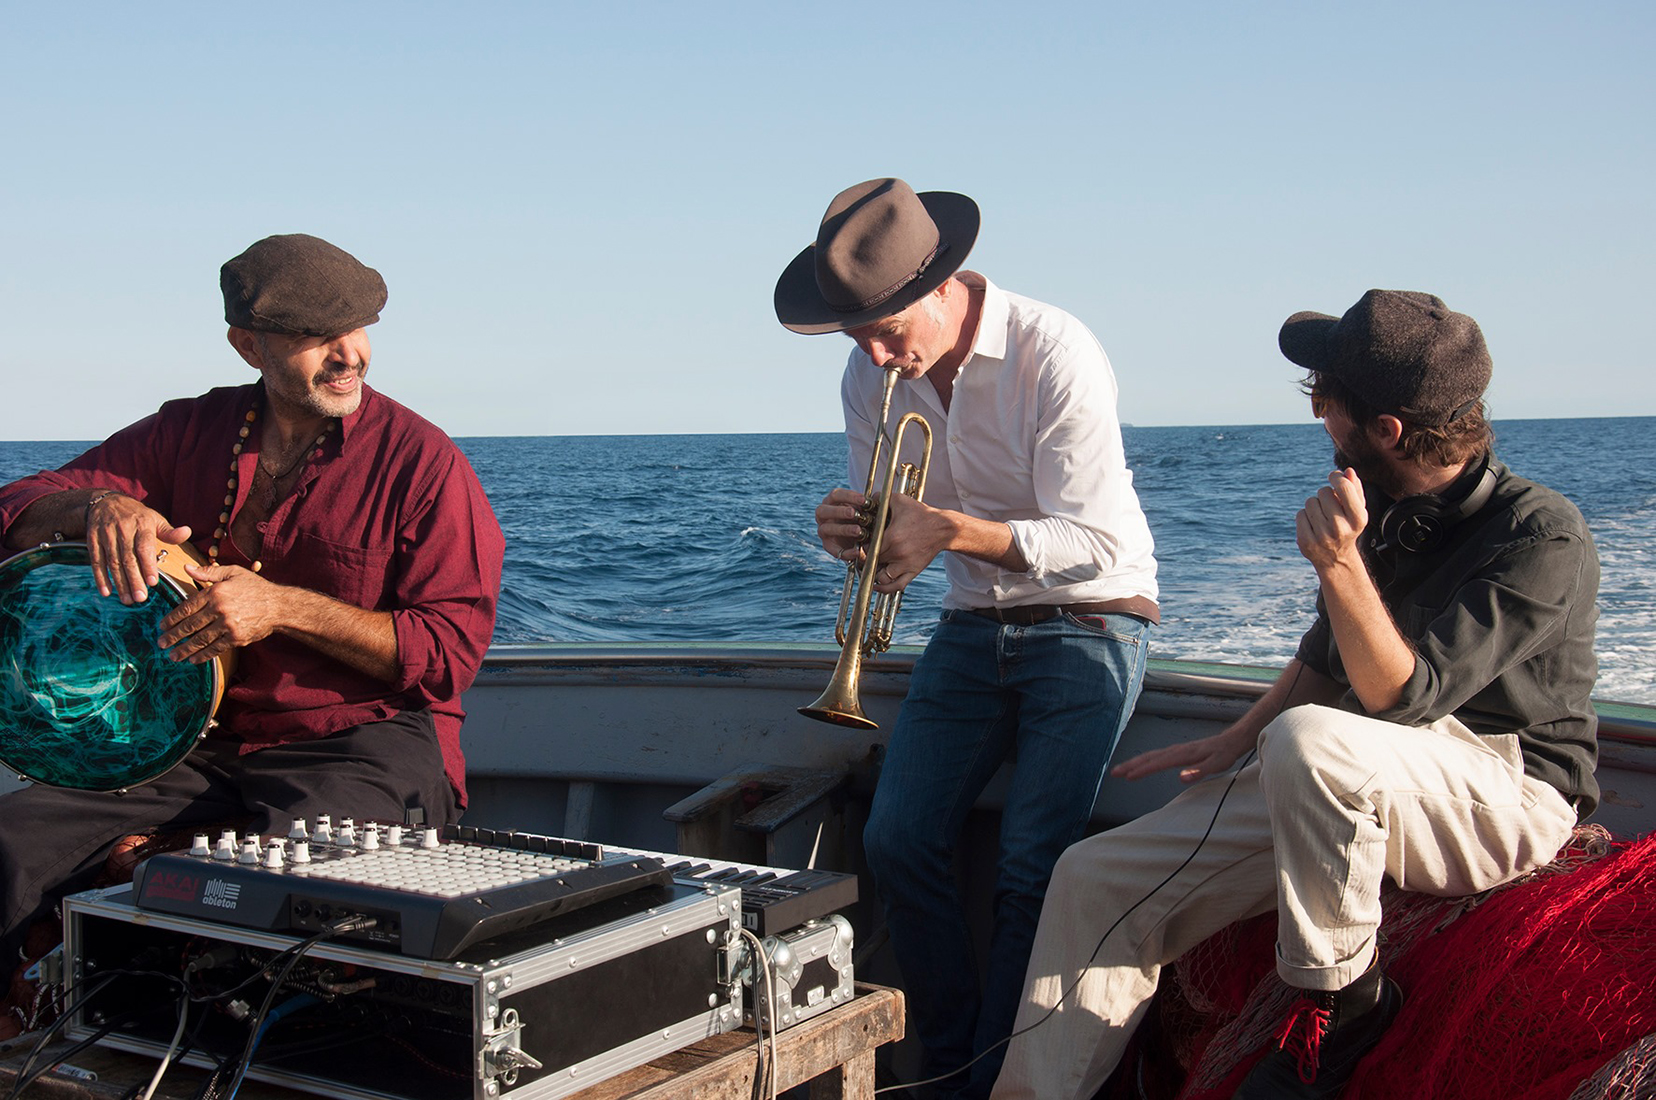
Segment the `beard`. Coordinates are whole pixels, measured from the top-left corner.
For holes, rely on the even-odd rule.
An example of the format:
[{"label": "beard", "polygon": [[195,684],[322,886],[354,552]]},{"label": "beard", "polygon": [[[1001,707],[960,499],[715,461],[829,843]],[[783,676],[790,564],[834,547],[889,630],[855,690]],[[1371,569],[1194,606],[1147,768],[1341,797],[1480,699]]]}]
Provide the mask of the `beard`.
[{"label": "beard", "polygon": [[[266,371],[266,389],[268,395],[294,413],[337,418],[349,415],[359,407],[362,397],[361,383],[365,380],[366,367],[359,370],[348,368],[328,371],[308,380],[300,380]],[[322,388],[327,381],[340,379],[352,373],[358,374],[358,386],[348,395],[334,394]]]},{"label": "beard", "polygon": [[1335,445],[1333,455],[1337,468],[1354,470],[1365,486],[1369,486],[1394,500],[1399,499],[1402,494],[1402,487],[1389,468],[1381,452],[1363,434],[1354,432],[1350,438]]},{"label": "beard", "polygon": [[[359,370],[348,368],[317,378],[310,393],[312,407],[327,416],[341,417],[354,413],[361,403],[362,395],[362,384],[365,380],[366,370],[365,366]],[[325,383],[342,379],[351,374],[357,374],[357,387],[349,394],[341,397],[322,388]]]}]

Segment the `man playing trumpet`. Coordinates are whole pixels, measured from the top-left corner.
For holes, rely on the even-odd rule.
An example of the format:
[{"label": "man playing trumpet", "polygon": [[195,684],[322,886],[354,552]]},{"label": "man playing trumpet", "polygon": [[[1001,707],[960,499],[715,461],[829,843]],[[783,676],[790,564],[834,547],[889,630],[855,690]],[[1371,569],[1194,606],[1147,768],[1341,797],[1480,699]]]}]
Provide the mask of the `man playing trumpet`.
[{"label": "man playing trumpet", "polygon": [[[806,334],[843,332],[855,342],[841,385],[853,484],[872,466],[887,371],[896,371],[889,422],[918,412],[935,436],[923,499],[894,495],[873,586],[881,594],[899,592],[942,552],[950,585],[939,621],[915,670],[888,751],[863,840],[927,1057],[927,1073],[945,1078],[938,1095],[986,1097],[1011,1026],[1047,881],[1058,855],[1084,832],[1103,774],[1141,687],[1157,592],[1152,540],[1124,459],[1111,366],[1090,330],[1062,310],[1002,291],[975,272],[960,270],[979,229],[978,207],[966,196],[945,192],[916,193],[902,180],[880,178],[851,187],[832,200],[814,243],[795,258],[776,285],[775,310],[784,327]],[[969,811],[1002,763],[1016,757],[1003,813],[987,983],[983,989],[950,864]],[[823,547],[843,561],[860,561],[868,533],[858,518],[864,494],[844,487],[829,492],[815,512]],[[903,449],[918,450],[918,433],[909,432]]]}]

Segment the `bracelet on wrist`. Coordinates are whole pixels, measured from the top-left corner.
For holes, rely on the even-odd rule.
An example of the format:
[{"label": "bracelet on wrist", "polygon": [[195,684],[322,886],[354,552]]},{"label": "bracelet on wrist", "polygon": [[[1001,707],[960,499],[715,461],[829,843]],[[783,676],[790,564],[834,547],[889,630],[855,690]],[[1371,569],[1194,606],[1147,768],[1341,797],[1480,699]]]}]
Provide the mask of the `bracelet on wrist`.
[{"label": "bracelet on wrist", "polygon": [[107,497],[117,495],[124,495],[118,490],[103,490],[90,497],[85,506],[83,520],[83,536],[89,536],[90,532],[92,511],[95,506]]}]

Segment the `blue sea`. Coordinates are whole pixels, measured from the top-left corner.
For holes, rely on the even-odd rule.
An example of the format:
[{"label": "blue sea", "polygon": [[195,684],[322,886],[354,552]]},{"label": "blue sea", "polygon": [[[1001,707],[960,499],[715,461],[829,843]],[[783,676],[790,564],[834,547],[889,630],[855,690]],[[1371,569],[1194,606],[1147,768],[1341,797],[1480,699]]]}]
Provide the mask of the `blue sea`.
[{"label": "blue sea", "polygon": [[[812,513],[826,489],[847,483],[846,447],[840,434],[786,434],[460,438],[483,482],[507,536],[506,571],[496,641],[831,640],[844,571],[816,543]],[[1271,666],[1288,660],[1309,617],[1315,579],[1294,545],[1294,513],[1323,482],[1330,465],[1330,445],[1319,423],[1268,426],[1125,428],[1125,448],[1157,545],[1164,620],[1153,641],[1153,655]],[[1603,566],[1598,637],[1601,699],[1656,703],[1656,417],[1498,421],[1497,453],[1516,471],[1560,490],[1578,503],[1594,532]],[[909,588],[896,633],[901,643],[925,640],[946,585],[936,564]],[[86,446],[67,442],[0,443],[0,482],[67,461]]]}]

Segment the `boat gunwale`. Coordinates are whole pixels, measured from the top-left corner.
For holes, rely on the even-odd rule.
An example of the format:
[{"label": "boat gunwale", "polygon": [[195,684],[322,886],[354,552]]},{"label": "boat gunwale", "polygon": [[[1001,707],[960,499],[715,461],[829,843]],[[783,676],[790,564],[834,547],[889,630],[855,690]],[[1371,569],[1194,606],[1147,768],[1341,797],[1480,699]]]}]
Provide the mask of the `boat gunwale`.
[{"label": "boat gunwale", "polygon": [[[583,669],[628,667],[642,670],[697,669],[722,671],[757,670],[832,670],[840,652],[838,645],[814,642],[554,642],[499,644],[490,647],[479,680],[514,679],[534,669],[573,673]],[[1263,694],[1279,673],[1279,668],[1168,658],[1150,658],[1143,688],[1147,694],[1253,699]],[[1656,705],[1594,698],[1601,740],[1656,746]],[[864,673],[873,678],[909,673],[923,646],[899,645],[866,661]]]}]

